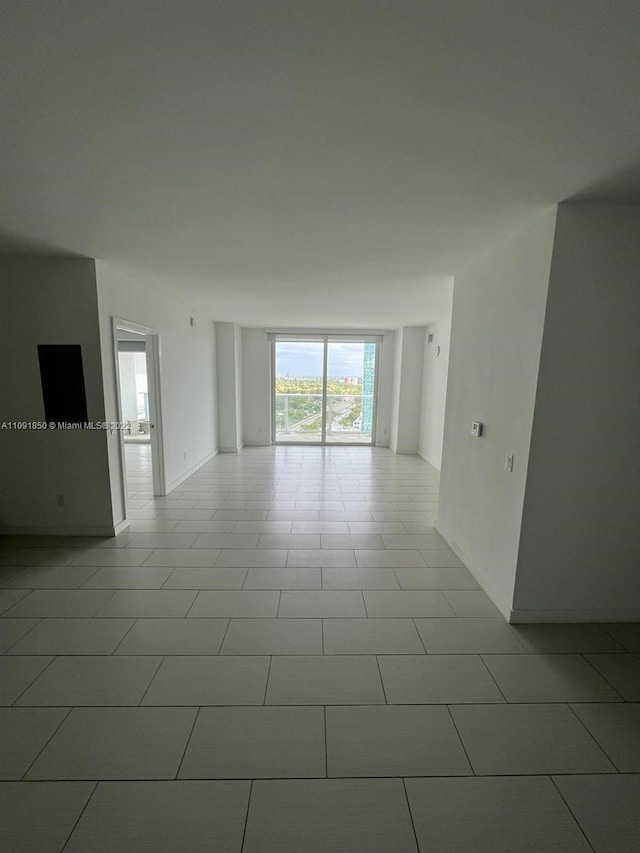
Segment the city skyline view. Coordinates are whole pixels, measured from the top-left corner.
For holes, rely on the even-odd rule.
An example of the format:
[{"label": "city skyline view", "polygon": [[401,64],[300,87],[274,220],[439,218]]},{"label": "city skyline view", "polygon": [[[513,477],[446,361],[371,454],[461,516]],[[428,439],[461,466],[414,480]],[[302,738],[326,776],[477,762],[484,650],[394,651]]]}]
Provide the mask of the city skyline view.
[{"label": "city skyline view", "polygon": [[277,441],[311,441],[337,443],[353,442],[370,443],[372,439],[376,346],[374,342],[322,340],[299,341],[277,341],[275,346],[274,416]]}]

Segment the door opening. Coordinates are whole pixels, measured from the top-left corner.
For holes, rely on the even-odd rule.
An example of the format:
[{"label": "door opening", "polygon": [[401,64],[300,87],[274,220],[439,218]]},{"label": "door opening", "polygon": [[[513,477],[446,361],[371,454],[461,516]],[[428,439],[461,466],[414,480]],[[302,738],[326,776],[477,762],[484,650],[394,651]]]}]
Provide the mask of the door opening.
[{"label": "door opening", "polygon": [[273,411],[272,440],[278,444],[369,445],[375,444],[375,420],[378,341],[376,337],[342,336],[283,336],[274,337],[272,344],[272,365]]},{"label": "door opening", "polygon": [[159,336],[156,331],[147,327],[114,318],[113,328],[118,396],[118,420],[123,426],[119,432],[125,508],[128,500],[137,500],[165,495],[164,460],[162,438],[162,419],[161,414]]}]

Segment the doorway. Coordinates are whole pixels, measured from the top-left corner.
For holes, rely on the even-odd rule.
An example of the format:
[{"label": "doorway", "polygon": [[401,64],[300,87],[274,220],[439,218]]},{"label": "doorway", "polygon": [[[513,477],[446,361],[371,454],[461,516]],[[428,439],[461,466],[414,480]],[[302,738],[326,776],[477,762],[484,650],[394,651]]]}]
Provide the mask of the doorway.
[{"label": "doorway", "polygon": [[119,431],[125,507],[129,501],[134,507],[138,501],[165,494],[164,459],[162,439],[162,427],[160,381],[160,350],[159,335],[154,329],[127,321],[113,318],[113,330],[118,400],[118,420],[123,426]]},{"label": "doorway", "polygon": [[320,335],[316,336],[277,336],[272,341],[272,367],[273,411],[272,440],[275,444],[370,445],[375,443],[376,384],[379,341],[377,337]]}]

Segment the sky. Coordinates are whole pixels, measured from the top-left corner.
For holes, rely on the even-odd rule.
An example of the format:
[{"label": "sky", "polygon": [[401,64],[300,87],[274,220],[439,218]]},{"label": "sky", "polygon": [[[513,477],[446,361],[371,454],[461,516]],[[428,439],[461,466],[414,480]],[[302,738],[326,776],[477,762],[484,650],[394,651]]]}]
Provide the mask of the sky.
[{"label": "sky", "polygon": [[[323,368],[323,342],[278,342],[276,346],[276,374],[290,376],[321,377]],[[364,343],[344,343],[330,341],[328,347],[328,377],[363,377],[363,363]]]}]

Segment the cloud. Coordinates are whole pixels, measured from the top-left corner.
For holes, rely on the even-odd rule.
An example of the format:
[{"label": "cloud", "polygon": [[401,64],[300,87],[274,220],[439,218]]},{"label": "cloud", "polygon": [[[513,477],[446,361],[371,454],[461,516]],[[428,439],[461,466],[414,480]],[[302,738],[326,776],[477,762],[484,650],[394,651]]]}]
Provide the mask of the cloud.
[{"label": "cloud", "polygon": [[[276,373],[280,375],[310,377],[321,377],[323,368],[323,342],[294,342],[276,342]],[[340,342],[330,341],[328,347],[328,355],[327,372],[329,377],[361,377],[363,373],[363,366],[364,344],[355,342]]]}]

